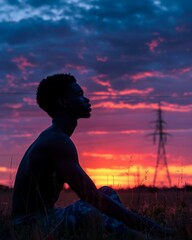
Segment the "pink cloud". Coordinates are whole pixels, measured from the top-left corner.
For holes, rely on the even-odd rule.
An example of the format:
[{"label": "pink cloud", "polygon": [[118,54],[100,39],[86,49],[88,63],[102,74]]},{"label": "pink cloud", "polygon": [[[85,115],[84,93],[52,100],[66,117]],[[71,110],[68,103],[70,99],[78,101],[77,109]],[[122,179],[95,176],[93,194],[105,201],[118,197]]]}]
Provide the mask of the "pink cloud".
[{"label": "pink cloud", "polygon": [[153,41],[147,44],[151,52],[154,52],[154,50],[159,44],[157,40],[151,40]]},{"label": "pink cloud", "polygon": [[161,77],[165,76],[161,73],[157,71],[151,72],[147,71],[149,72],[141,72],[131,76],[131,78],[133,81],[137,81],[148,77]]},{"label": "pink cloud", "polygon": [[93,76],[92,79],[92,80],[102,86],[105,86],[110,88],[111,86],[110,82],[109,81],[105,81],[102,79],[104,79],[108,76],[104,74],[101,74],[97,76]]},{"label": "pink cloud", "polygon": [[8,81],[8,86],[10,87],[14,87],[17,85],[13,82],[17,79],[16,78],[13,74],[6,74],[5,76]]},{"label": "pink cloud", "polygon": [[23,100],[25,102],[29,105],[36,105],[36,100],[32,98],[26,97],[24,97]]},{"label": "pink cloud", "polygon": [[149,42],[145,44],[150,48],[148,49],[152,52],[154,52],[156,48],[160,45],[160,43],[165,41],[166,40],[161,37],[156,38],[158,39],[154,39],[150,42]]},{"label": "pink cloud", "polygon": [[81,65],[66,64],[65,67],[65,68],[70,69],[76,70],[77,71],[81,74],[84,74],[88,72],[89,71],[85,66]]},{"label": "pink cloud", "polygon": [[13,109],[16,109],[14,110],[22,108],[23,104],[21,103],[17,103],[13,104],[5,104],[6,107]]},{"label": "pink cloud", "polygon": [[154,91],[154,89],[152,88],[148,88],[143,90],[133,89],[127,89],[120,91],[113,90],[111,87],[109,90],[108,88],[108,91],[93,92],[94,95],[98,95],[100,97],[97,99],[101,99],[101,97],[105,97],[102,99],[105,99],[109,97],[114,97],[122,95],[133,95],[131,94],[145,95],[150,93]]},{"label": "pink cloud", "polygon": [[85,46],[81,48],[78,53],[78,57],[81,59],[84,59],[84,54],[85,54],[87,50],[87,46],[86,48]]},{"label": "pink cloud", "polygon": [[39,82],[30,82],[28,83],[24,83],[23,86],[26,87],[37,87],[39,84]]},{"label": "pink cloud", "polygon": [[21,71],[26,71],[24,70],[28,67],[35,67],[35,65],[31,63],[27,60],[28,59],[22,56],[21,57],[17,57],[12,59],[12,62],[16,63],[18,67]]},{"label": "pink cloud", "polygon": [[110,95],[116,96],[117,94],[115,90],[113,91],[101,91],[93,92],[94,95],[102,96],[103,95],[108,96],[112,96]]},{"label": "pink cloud", "polygon": [[181,26],[177,26],[176,29],[177,32],[190,32],[190,29],[183,25],[179,25]]},{"label": "pink cloud", "polygon": [[122,131],[88,131],[87,134],[92,135],[104,135],[119,134],[117,135],[122,134],[138,134],[138,133],[140,134],[146,132],[143,130],[124,130]]},{"label": "pink cloud", "polygon": [[31,73],[27,71],[27,69],[32,68],[34,68],[36,65],[29,62],[29,61],[26,57],[20,56],[21,57],[16,57],[12,59],[12,63],[13,61],[21,71],[24,79],[28,79],[27,78],[28,73]]},{"label": "pink cloud", "polygon": [[190,72],[192,72],[192,67],[184,67],[186,68],[177,69],[173,69],[172,72],[175,73],[180,74],[184,74]]},{"label": "pink cloud", "polygon": [[147,94],[153,92],[154,89],[152,88],[148,88],[145,90],[131,89],[127,89],[120,91],[119,92],[120,95],[126,95],[137,94],[141,95],[139,94],[143,95],[141,94]]},{"label": "pink cloud", "polygon": [[177,93],[172,93],[171,96],[175,98],[179,97],[179,94]]},{"label": "pink cloud", "polygon": [[146,131],[142,130],[123,130],[125,131],[120,131],[121,134],[142,134]]},{"label": "pink cloud", "polygon": [[162,102],[163,106],[162,105],[162,110],[174,112],[191,112],[192,110],[192,104],[191,104],[184,106],[177,104],[166,103]]},{"label": "pink cloud", "polygon": [[[153,103],[149,104],[145,103],[129,104],[125,103],[122,101],[120,101],[117,103],[110,101],[104,101],[106,102],[101,102],[93,105],[93,108],[100,108],[117,109],[128,109],[132,110],[137,109],[157,109],[157,104]],[[179,105],[177,104],[173,104],[162,102],[162,109],[167,111],[176,112],[191,112],[192,110],[192,104],[184,106]]]},{"label": "pink cloud", "polygon": [[21,134],[12,134],[11,137],[18,138],[28,138],[33,137],[33,134],[29,133],[25,133]]},{"label": "pink cloud", "polygon": [[106,56],[102,57],[98,56],[96,58],[97,61],[102,62],[107,62],[108,61],[108,57]]},{"label": "pink cloud", "polygon": [[156,104],[154,104],[155,106],[153,107],[150,105],[151,106],[144,104],[146,103],[132,104],[128,104],[121,101],[120,101],[117,103],[110,101],[104,101],[106,102],[101,102],[97,104],[95,104],[94,103],[93,108],[101,108],[118,109],[142,109],[147,108],[151,109],[151,107],[155,109]]},{"label": "pink cloud", "polygon": [[184,96],[192,96],[192,91],[190,92],[186,92],[185,91]]},{"label": "pink cloud", "polygon": [[112,132],[102,131],[88,131],[90,132],[86,132],[90,135],[105,135],[109,133],[110,133]]}]

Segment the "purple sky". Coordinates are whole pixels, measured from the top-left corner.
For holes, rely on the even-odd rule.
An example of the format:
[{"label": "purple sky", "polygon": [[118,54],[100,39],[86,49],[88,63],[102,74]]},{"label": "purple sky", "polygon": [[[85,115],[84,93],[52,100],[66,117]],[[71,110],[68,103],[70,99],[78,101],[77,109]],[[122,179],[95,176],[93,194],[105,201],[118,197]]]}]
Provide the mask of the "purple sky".
[{"label": "purple sky", "polygon": [[192,64],[191,56],[192,48],[192,2],[187,0],[137,0],[131,1],[91,0],[86,2],[78,0],[50,0],[46,1],[32,0],[19,1],[15,0],[0,1],[0,113],[0,183],[9,184],[14,181],[14,175],[21,157],[29,144],[38,136],[39,132],[50,124],[50,119],[37,106],[35,100],[35,92],[39,81],[48,75],[56,73],[65,72],[73,74],[84,89],[93,104],[93,112],[91,120],[81,120],[73,138],[77,146],[81,163],[90,174],[95,168],[102,173],[102,167],[118,170],[126,171],[131,157],[133,165],[141,168],[141,175],[148,171],[152,178],[156,157],[157,145],[153,145],[152,140],[146,135],[153,132],[155,126],[149,122],[156,120],[156,106],[161,100],[164,120],[167,122],[166,129],[172,135],[168,138],[167,151],[169,164],[172,168],[171,173],[174,183],[178,185],[180,181],[192,183],[191,173],[192,169],[191,157],[192,153]]}]

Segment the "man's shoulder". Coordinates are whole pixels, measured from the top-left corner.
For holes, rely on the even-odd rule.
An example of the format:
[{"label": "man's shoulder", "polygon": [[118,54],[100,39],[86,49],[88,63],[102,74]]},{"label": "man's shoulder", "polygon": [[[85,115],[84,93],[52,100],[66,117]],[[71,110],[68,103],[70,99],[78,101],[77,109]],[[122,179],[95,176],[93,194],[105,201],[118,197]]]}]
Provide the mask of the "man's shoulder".
[{"label": "man's shoulder", "polygon": [[52,131],[44,131],[39,135],[38,142],[40,143],[50,150],[59,150],[61,151],[66,149],[75,148],[75,146],[70,137],[66,135],[66,134],[62,132]]}]

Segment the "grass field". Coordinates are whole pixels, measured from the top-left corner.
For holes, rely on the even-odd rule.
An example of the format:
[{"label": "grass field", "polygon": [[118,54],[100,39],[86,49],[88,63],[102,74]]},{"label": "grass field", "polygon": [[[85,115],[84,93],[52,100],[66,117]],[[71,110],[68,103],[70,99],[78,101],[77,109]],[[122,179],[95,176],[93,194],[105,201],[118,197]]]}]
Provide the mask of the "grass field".
[{"label": "grass field", "polygon": [[[164,225],[169,225],[175,227],[177,230],[177,236],[173,238],[176,240],[188,240],[192,239],[192,191],[188,191],[185,189],[168,189],[153,191],[147,188],[136,188],[138,189],[122,190],[118,190],[118,193],[121,199],[124,206],[128,208],[138,212],[155,220]],[[11,200],[12,190],[5,189],[0,191],[0,240],[11,240],[11,233],[10,214]],[[63,190],[57,203],[56,206],[63,207],[78,200],[76,194],[70,191]],[[91,237],[90,240],[100,240],[100,238],[95,238]],[[41,238],[34,237],[33,240],[40,240]],[[81,239],[83,240],[83,238],[75,238],[75,240]],[[53,240],[53,238],[46,238],[48,239]]]}]

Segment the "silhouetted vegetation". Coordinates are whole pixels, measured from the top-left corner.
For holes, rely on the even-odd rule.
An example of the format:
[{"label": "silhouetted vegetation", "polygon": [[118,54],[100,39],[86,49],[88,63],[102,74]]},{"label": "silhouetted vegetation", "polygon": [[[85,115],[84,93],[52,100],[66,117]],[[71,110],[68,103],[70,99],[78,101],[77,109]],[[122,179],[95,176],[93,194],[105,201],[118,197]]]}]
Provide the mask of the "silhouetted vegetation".
[{"label": "silhouetted vegetation", "polygon": [[[192,197],[192,191],[191,193],[192,186],[188,185],[182,188],[173,187],[171,188],[158,188],[148,187],[143,185],[136,188],[128,189],[119,189],[118,192],[121,198],[124,205],[129,208],[153,219],[159,222],[163,225],[169,225],[175,227],[177,230],[177,236],[173,240],[188,240],[192,239],[192,205],[191,201]],[[12,189],[1,185],[0,190],[0,240],[15,240],[11,237],[13,234],[10,218],[10,209],[11,201]],[[62,192],[58,201],[57,206],[65,206],[77,200],[78,198],[70,189],[66,190],[65,188]],[[93,232],[89,236],[89,233],[85,233],[81,232],[74,238],[80,240],[102,240],[101,236],[97,236],[96,232],[92,238]],[[40,233],[37,232],[31,235],[31,240],[41,240]],[[65,238],[65,240],[71,240],[75,237],[73,236],[69,238]],[[46,239],[55,240],[51,235]],[[62,238],[57,240],[62,240]],[[104,238],[105,240],[108,238]]]}]

